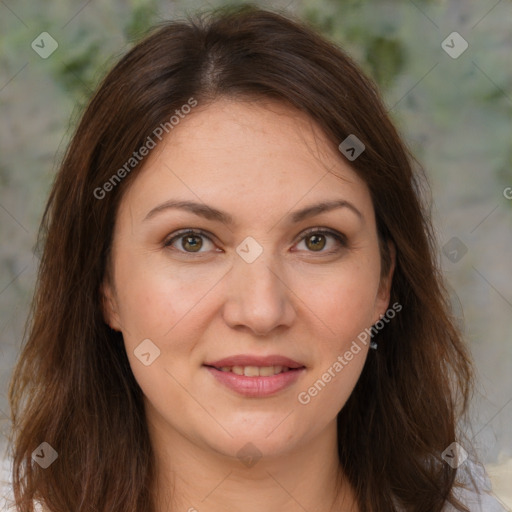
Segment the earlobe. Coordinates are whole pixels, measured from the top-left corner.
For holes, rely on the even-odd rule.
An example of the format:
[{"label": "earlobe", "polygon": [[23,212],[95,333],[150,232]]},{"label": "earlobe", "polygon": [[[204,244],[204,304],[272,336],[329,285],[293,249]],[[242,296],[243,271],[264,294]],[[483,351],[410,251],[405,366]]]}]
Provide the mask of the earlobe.
[{"label": "earlobe", "polygon": [[114,330],[121,331],[118,311],[117,310],[117,306],[113,291],[109,283],[103,283],[100,287],[101,307],[105,323],[110,326]]}]

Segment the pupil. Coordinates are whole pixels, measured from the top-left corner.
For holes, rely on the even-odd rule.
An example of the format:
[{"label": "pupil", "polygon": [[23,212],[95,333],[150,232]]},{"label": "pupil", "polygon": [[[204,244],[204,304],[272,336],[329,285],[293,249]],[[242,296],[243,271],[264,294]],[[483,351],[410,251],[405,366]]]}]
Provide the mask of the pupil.
[{"label": "pupil", "polygon": [[[312,249],[316,251],[317,250],[322,250],[325,245],[325,239],[323,235],[311,235],[309,238],[310,243],[313,239],[313,245]],[[320,240],[320,245],[317,244]]]},{"label": "pupil", "polygon": [[[187,236],[185,239],[185,244],[183,244],[183,246],[186,250],[188,248],[184,245],[187,244],[192,247],[192,251],[197,252],[197,251],[201,246],[201,244],[197,242],[197,241],[199,237],[195,236]],[[196,240],[196,243],[192,242],[195,240]],[[191,240],[193,241],[191,242],[190,242]]]}]

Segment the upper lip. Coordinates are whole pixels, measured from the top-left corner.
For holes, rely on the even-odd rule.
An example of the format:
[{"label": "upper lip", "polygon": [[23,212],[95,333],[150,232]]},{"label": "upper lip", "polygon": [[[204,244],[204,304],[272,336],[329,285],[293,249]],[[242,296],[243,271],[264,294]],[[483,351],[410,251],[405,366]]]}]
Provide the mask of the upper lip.
[{"label": "upper lip", "polygon": [[214,361],[205,363],[206,366],[212,366],[217,368],[239,366],[254,366],[258,367],[281,366],[285,366],[289,368],[302,368],[304,365],[294,360],[284,356],[278,355],[259,356],[242,354],[228,357]]}]

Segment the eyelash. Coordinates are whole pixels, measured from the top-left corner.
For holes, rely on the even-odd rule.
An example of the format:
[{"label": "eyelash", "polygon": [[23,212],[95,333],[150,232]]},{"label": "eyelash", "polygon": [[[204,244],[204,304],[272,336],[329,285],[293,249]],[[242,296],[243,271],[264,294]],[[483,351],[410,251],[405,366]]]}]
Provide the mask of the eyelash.
[{"label": "eyelash", "polygon": [[[321,251],[318,251],[319,254],[326,255],[331,255],[336,253],[347,246],[347,241],[345,235],[336,231],[324,228],[310,228],[304,232],[304,233],[297,243],[302,241],[312,235],[327,235],[333,237],[338,245],[338,247],[333,250],[325,252]],[[213,242],[212,237],[202,230],[190,228],[176,232],[172,237],[167,239],[164,243],[164,248],[168,248],[172,249],[172,244],[177,240],[186,236],[194,235],[195,236],[202,236]],[[180,252],[189,255],[197,256],[205,253],[200,252],[190,252],[177,249]],[[307,251],[313,254],[316,251]]]}]

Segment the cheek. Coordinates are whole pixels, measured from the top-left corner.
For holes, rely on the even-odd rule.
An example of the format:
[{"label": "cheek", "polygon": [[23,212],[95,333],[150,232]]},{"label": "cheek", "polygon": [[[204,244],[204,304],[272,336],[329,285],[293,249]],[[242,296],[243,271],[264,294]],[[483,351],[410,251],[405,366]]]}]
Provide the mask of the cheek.
[{"label": "cheek", "polygon": [[[349,398],[360,377],[369,349],[368,345],[361,342],[357,339],[358,329],[354,329],[352,324],[345,330],[347,334],[339,336],[330,343],[324,343],[309,376],[300,390],[296,398],[304,418],[309,418],[310,421],[317,421],[321,417],[325,423],[334,420]],[[354,323],[354,318],[346,320]]]},{"label": "cheek", "polygon": [[[172,409],[176,414],[186,414],[187,399],[177,382],[184,382],[186,378],[186,365],[174,363],[187,359],[193,344],[187,343],[188,315],[201,296],[196,288],[185,285],[178,279],[159,271],[154,267],[150,270],[141,267],[138,271],[134,265],[124,267],[127,272],[123,272],[121,264],[118,277],[120,285],[119,295],[121,305],[120,312],[125,347],[133,374],[144,394],[153,403],[158,404],[158,409],[163,411]],[[144,362],[144,356],[147,352],[149,355]]]},{"label": "cheek", "polygon": [[316,344],[316,363],[304,388],[300,390],[303,394],[297,398],[299,403],[308,409],[306,415],[325,414],[333,419],[342,408],[348,399],[359,378],[369,350],[369,339],[363,332],[372,325],[375,307],[375,298],[378,285],[378,275],[369,262],[365,263],[362,257],[356,262],[340,266],[339,270],[317,280],[317,286],[309,288],[306,295],[308,308],[321,319],[323,336],[318,335],[322,342]]},{"label": "cheek", "polygon": [[339,350],[346,343],[357,337],[359,333],[372,324],[375,308],[375,299],[378,287],[378,278],[376,272],[367,266],[359,264],[342,266],[338,271],[333,271],[319,279],[314,287],[310,285],[304,288],[302,293],[310,310],[317,314],[324,324],[329,338],[333,339],[335,345]]},{"label": "cheek", "polygon": [[129,336],[130,342],[134,342],[138,339],[151,338],[160,340],[175,328],[179,329],[181,322],[191,313],[214,283],[213,277],[190,280],[190,274],[177,271],[159,263],[151,264],[151,258],[132,256],[118,259],[116,279],[118,283],[119,309],[122,324]]},{"label": "cheek", "polygon": [[[208,303],[208,293],[219,279],[218,275],[211,272],[208,274],[180,272],[158,262],[151,262],[151,258],[137,256],[133,251],[130,256],[119,257],[116,263],[116,274],[118,294],[118,306],[126,351],[135,377],[143,389],[149,394],[158,393],[162,383],[172,387],[175,382],[165,369],[169,370],[180,382],[187,378],[187,365],[182,364],[184,360],[190,361],[191,354],[202,334],[202,323],[206,317],[203,306]],[[156,346],[155,353],[160,352],[157,358],[148,366],[144,366],[135,354],[143,341],[149,339]]]},{"label": "cheek", "polygon": [[159,338],[164,331],[170,329],[180,313],[179,309],[183,302],[175,300],[180,290],[173,288],[172,284],[155,278],[150,275],[134,274],[138,277],[125,276],[119,295],[121,305],[119,310],[125,336],[125,340],[134,343],[140,338]]}]

